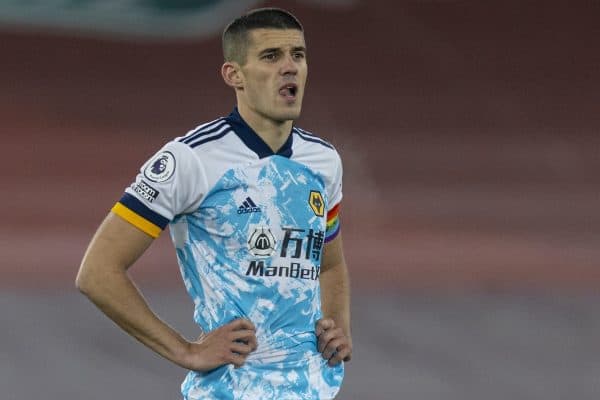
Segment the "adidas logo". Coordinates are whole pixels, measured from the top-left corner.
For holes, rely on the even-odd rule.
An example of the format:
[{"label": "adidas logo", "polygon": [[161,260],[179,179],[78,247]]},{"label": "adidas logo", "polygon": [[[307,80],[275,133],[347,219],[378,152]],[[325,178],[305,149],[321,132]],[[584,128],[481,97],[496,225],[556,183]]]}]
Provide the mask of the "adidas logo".
[{"label": "adidas logo", "polygon": [[250,197],[247,197],[244,201],[239,207],[237,211],[238,214],[244,214],[257,212],[261,212],[261,210],[253,201]]}]

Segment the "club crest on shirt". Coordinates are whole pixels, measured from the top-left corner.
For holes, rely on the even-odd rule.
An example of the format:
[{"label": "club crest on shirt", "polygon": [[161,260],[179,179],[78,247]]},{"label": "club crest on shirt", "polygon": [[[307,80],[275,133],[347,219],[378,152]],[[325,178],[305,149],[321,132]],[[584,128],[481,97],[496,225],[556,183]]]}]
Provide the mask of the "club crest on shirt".
[{"label": "club crest on shirt", "polygon": [[248,248],[252,254],[258,257],[268,257],[274,253],[276,244],[276,240],[274,236],[268,227],[261,226],[255,228],[248,240]]},{"label": "club crest on shirt", "polygon": [[174,155],[168,151],[163,151],[154,157],[148,164],[144,170],[145,177],[151,181],[158,183],[167,181],[174,173],[176,164]]},{"label": "club crest on shirt", "polygon": [[309,198],[309,204],[315,215],[319,217],[323,217],[324,215],[325,204],[322,195],[319,191],[312,190],[310,193]]}]

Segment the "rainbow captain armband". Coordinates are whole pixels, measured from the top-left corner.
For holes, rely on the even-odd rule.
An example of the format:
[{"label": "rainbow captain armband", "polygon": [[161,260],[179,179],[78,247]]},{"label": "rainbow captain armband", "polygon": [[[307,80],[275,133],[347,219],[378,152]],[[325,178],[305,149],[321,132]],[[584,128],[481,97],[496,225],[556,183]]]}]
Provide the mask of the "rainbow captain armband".
[{"label": "rainbow captain armband", "polygon": [[121,199],[114,205],[111,211],[153,238],[157,238],[168,223],[168,219],[153,211],[132,195],[125,193]]},{"label": "rainbow captain armband", "polygon": [[325,237],[325,243],[326,243],[332,240],[337,236],[340,231],[340,227],[339,214],[340,202],[327,212],[327,217]]}]

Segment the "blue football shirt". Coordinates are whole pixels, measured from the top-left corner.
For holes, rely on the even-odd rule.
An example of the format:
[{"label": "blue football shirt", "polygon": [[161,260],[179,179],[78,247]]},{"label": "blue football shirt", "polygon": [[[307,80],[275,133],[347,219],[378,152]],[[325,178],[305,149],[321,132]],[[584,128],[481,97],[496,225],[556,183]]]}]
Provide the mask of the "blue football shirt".
[{"label": "blue football shirt", "polygon": [[327,142],[295,126],[287,141],[278,152],[273,152],[243,120],[235,108],[229,116],[207,123],[168,143],[142,167],[136,179],[113,209],[115,213],[155,238],[168,224],[185,286],[195,306],[194,320],[206,333],[238,318],[247,318],[255,324],[258,347],[248,358],[243,367],[236,369],[230,364],[208,372],[191,371],[181,385],[185,399],[332,399],[339,390],[343,377],[343,364],[331,368],[318,352],[314,325],[321,316],[319,277],[323,246],[338,233],[339,225],[337,213],[342,196],[342,164],[337,151]]}]

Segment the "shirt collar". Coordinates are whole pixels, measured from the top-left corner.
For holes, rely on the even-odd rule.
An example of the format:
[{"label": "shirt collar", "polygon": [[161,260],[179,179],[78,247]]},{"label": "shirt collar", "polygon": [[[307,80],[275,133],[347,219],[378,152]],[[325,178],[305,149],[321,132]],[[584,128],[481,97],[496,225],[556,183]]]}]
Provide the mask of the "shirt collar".
[{"label": "shirt collar", "polygon": [[248,148],[255,152],[261,159],[269,156],[278,155],[283,157],[290,158],[292,154],[293,135],[290,133],[286,141],[277,152],[274,152],[265,142],[243,119],[239,113],[237,106],[236,106],[226,119],[236,134]]}]

